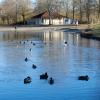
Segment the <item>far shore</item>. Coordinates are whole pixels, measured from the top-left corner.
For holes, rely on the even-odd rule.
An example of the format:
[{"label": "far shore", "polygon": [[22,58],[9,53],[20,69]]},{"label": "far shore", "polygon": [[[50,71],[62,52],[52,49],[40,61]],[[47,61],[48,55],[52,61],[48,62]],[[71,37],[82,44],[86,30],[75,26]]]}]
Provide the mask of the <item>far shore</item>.
[{"label": "far shore", "polygon": [[87,25],[78,25],[80,26],[73,25],[63,25],[59,26],[55,25],[57,26],[17,26],[15,30],[15,28],[15,26],[0,26],[0,32],[14,31],[16,31],[16,30],[19,31],[46,31],[53,30],[57,30],[65,28],[76,29],[83,30],[87,28],[89,26]]},{"label": "far shore", "polygon": [[49,26],[17,26],[15,29],[15,26],[0,26],[0,32],[11,32],[15,31],[20,32],[41,32],[50,31],[65,30],[69,28],[70,29],[76,29],[80,31],[80,33],[81,37],[85,38],[92,39],[100,40],[100,35],[97,35],[96,32],[92,31],[91,32],[90,34],[92,35],[88,35],[88,34],[84,32],[84,30],[90,28],[88,24],[82,24],[77,26],[75,25],[62,25],[58,26],[60,25],[56,26],[58,25],[54,26],[55,25],[51,26],[53,25]]}]

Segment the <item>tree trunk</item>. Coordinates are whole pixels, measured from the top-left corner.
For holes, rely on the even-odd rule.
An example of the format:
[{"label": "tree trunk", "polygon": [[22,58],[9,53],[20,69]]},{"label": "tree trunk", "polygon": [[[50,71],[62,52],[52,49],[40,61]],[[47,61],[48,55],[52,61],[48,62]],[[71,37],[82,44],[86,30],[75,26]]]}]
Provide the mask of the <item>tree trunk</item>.
[{"label": "tree trunk", "polygon": [[23,19],[23,25],[25,25],[25,15],[24,14],[22,15]]},{"label": "tree trunk", "polygon": [[7,17],[7,23],[9,26],[9,17]]},{"label": "tree trunk", "polygon": [[66,10],[66,18],[68,18],[68,14]]},{"label": "tree trunk", "polygon": [[73,3],[73,21],[75,17],[75,7]]},{"label": "tree trunk", "polygon": [[80,23],[82,23],[82,15],[83,17],[82,8],[82,1],[80,0]]},{"label": "tree trunk", "polygon": [[51,25],[51,14],[50,10],[48,10],[49,18],[49,25]]},{"label": "tree trunk", "polygon": [[99,1],[99,2],[98,6],[99,4],[98,9],[98,18],[100,22],[100,0]]},{"label": "tree trunk", "polygon": [[3,16],[1,19],[3,23],[2,24],[6,23],[5,22],[5,18]]},{"label": "tree trunk", "polygon": [[90,21],[90,4],[89,0],[88,0],[86,4],[86,12],[87,22],[89,25]]}]

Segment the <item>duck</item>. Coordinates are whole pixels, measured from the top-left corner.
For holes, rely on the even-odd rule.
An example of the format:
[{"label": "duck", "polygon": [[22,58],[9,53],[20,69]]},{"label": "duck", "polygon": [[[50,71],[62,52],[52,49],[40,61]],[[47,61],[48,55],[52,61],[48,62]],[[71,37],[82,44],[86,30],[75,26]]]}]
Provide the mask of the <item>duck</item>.
[{"label": "duck", "polygon": [[25,62],[29,61],[28,60],[27,56],[25,59]]},{"label": "duck", "polygon": [[25,44],[25,40],[23,43]]},{"label": "duck", "polygon": [[84,80],[88,81],[89,80],[89,76],[87,75],[83,76],[79,76],[78,79],[79,80]]},{"label": "duck", "polygon": [[47,72],[44,74],[40,75],[40,79],[44,79],[47,80],[48,79],[48,75]]},{"label": "duck", "polygon": [[30,76],[26,77],[24,80],[24,84],[32,83],[31,82],[32,80]]},{"label": "duck", "polygon": [[30,48],[29,50],[31,51],[33,49]]},{"label": "duck", "polygon": [[54,80],[51,76],[49,80],[50,81],[48,81],[50,85],[54,84]]},{"label": "duck", "polygon": [[63,43],[67,44],[67,41],[66,41]]},{"label": "duck", "polygon": [[33,45],[36,45],[34,42]]},{"label": "duck", "polygon": [[34,69],[38,68],[37,67],[37,66],[33,64],[32,67]]}]

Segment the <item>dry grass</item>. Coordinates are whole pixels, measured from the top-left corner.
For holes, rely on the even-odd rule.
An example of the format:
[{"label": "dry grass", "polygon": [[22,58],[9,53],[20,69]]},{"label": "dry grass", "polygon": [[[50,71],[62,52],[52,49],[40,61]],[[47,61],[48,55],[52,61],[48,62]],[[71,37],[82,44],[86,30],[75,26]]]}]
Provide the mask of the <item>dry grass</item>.
[{"label": "dry grass", "polygon": [[92,26],[92,27],[94,35],[95,35],[100,37],[100,24],[95,24],[93,25]]}]

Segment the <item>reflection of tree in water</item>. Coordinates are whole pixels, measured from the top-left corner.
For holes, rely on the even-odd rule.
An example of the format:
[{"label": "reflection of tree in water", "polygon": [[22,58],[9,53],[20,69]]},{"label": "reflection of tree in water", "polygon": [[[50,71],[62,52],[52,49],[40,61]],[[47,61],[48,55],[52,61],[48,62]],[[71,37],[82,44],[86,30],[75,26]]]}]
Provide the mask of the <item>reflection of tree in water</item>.
[{"label": "reflection of tree in water", "polygon": [[93,47],[95,46],[100,47],[100,43],[99,45],[98,41],[96,41],[88,39],[81,38],[79,34],[75,33],[66,32],[56,31],[39,32],[20,32],[14,31],[16,32],[9,32],[1,33],[0,35],[1,39],[0,37],[1,42],[3,39],[3,41],[14,40],[25,40],[29,39],[35,41],[40,41],[38,40],[50,43],[51,41],[51,43],[53,42],[58,44],[62,42],[63,44],[64,40],[68,42],[68,44],[76,45],[78,46]]},{"label": "reflection of tree in water", "polygon": [[14,31],[16,32],[7,32],[2,34],[2,40],[6,41],[9,40],[22,40],[26,39],[34,37],[33,36],[33,34],[29,32],[29,34],[26,32],[18,32]]}]

